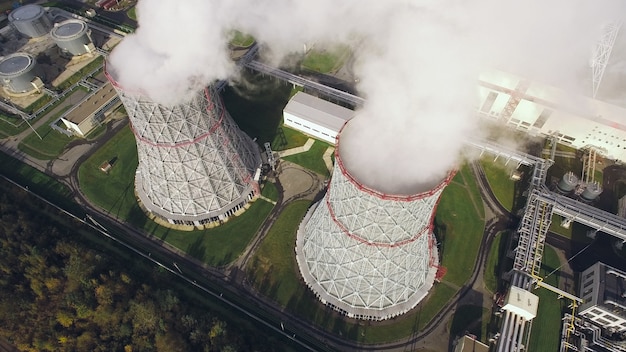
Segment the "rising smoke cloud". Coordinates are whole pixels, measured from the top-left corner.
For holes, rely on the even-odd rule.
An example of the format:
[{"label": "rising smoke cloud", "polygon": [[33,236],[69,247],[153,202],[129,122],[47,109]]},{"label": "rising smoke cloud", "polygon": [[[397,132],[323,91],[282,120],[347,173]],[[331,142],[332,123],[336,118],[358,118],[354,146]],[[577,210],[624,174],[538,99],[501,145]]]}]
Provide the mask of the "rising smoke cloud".
[{"label": "rising smoke cloud", "polygon": [[109,63],[119,82],[127,89],[138,90],[161,102],[172,103],[186,98],[188,93],[215,80],[233,77],[237,73],[228,58],[227,35],[234,28],[250,34],[271,50],[273,59],[278,60],[295,51],[301,51],[304,44],[346,43],[353,48],[355,55],[354,72],[359,79],[358,92],[368,100],[345,129],[340,142],[340,153],[350,172],[362,182],[381,191],[400,194],[414,193],[441,180],[450,169],[456,166],[466,138],[480,134],[473,115],[477,102],[476,79],[484,69],[495,68],[569,89],[582,91],[581,77],[590,77],[588,65],[591,49],[600,36],[601,24],[622,19],[626,13],[626,2],[617,0],[530,0],[522,2],[495,0],[462,1],[458,0],[329,0],[307,1],[285,0],[188,0],[184,1],[140,0],[138,6],[139,30],[127,38],[112,52]]}]

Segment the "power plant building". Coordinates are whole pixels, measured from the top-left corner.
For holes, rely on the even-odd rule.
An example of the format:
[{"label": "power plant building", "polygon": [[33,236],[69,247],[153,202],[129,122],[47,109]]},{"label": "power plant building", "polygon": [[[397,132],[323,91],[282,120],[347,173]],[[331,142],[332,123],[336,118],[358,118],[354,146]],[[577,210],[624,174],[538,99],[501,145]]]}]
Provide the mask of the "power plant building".
[{"label": "power plant building", "polygon": [[581,273],[579,291],[579,295],[584,301],[579,308],[579,315],[612,332],[617,332],[622,333],[626,332],[626,273],[603,263],[598,262]]},{"label": "power plant building", "polygon": [[29,4],[17,8],[8,14],[9,20],[12,26],[20,33],[30,38],[36,38],[44,36],[48,34],[52,28],[52,22],[45,9],[41,6],[33,4]]},{"label": "power plant building", "polygon": [[309,210],[298,230],[296,245],[296,257],[299,269],[307,285],[323,303],[352,318],[372,320],[384,320],[406,313],[417,305],[426,295],[434,283],[439,261],[432,230],[435,209],[442,191],[451,180],[452,174],[428,191],[411,195],[384,194],[359,182],[345,167],[341,155],[341,146],[338,137],[334,168],[326,195]]},{"label": "power plant building", "polygon": [[25,53],[16,53],[0,58],[0,79],[4,87],[11,93],[23,93],[30,92],[37,89],[42,84],[35,74],[36,60],[32,55]]},{"label": "power plant building", "polygon": [[197,226],[208,224],[218,224],[243,211],[248,202],[258,196],[258,182],[254,179],[255,171],[262,165],[259,149],[250,138],[238,128],[226,110],[216,90],[212,87],[197,91],[188,101],[171,106],[159,104],[139,92],[126,91],[116,80],[116,73],[108,67],[107,76],[116,90],[128,114],[131,127],[136,139],[139,163],[135,178],[135,189],[141,205],[150,213],[170,223]]},{"label": "power plant building", "polygon": [[283,110],[284,125],[334,145],[337,135],[346,122],[354,116],[354,111],[302,92],[297,92],[290,100]]},{"label": "power plant building", "polygon": [[54,25],[50,33],[51,37],[61,50],[74,56],[78,56],[93,52],[95,48],[90,35],[90,31],[85,22],[74,19],[70,19]]},{"label": "power plant building", "polygon": [[116,91],[109,82],[108,82],[92,94],[85,97],[80,103],[76,105],[60,118],[65,127],[79,137],[85,137],[90,131],[101,123],[108,112],[118,107],[121,103]]},{"label": "power plant building", "polygon": [[[581,149],[592,146],[601,152],[605,157],[626,162],[626,125],[622,119],[626,114],[626,109],[615,105],[583,96],[574,95],[557,88],[500,71],[493,70],[484,72],[480,75],[478,88],[480,97],[477,107],[479,115],[488,119],[500,122],[514,128],[531,134],[556,137],[559,142],[577,149]],[[573,100],[577,104],[570,104]]]}]

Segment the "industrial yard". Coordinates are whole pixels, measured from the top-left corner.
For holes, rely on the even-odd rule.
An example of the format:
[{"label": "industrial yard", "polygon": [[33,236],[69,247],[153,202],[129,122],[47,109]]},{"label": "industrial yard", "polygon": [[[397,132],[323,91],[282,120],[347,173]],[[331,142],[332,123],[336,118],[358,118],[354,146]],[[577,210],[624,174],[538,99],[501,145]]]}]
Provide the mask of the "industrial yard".
[{"label": "industrial yard", "polygon": [[[152,247],[140,256],[199,288],[202,274],[224,285],[218,296],[264,317],[278,334],[302,347],[324,350],[372,350],[465,351],[465,344],[484,345],[485,351],[625,351],[626,318],[619,289],[625,274],[626,209],[625,124],[619,119],[624,109],[600,83],[606,67],[606,84],[612,86],[621,58],[596,57],[595,65],[604,65],[588,93],[570,97],[586,103],[584,110],[564,105],[566,90],[501,71],[486,71],[478,78],[478,97],[473,123],[490,133],[462,141],[459,155],[435,167],[422,163],[430,178],[415,178],[413,167],[402,167],[395,157],[416,158],[400,132],[386,133],[379,123],[362,117],[369,101],[354,93],[361,79],[352,71],[356,53],[346,46],[307,45],[297,64],[278,66],[264,58],[264,48],[241,32],[234,33],[229,59],[241,74],[235,81],[215,80],[206,85],[190,79],[183,85],[184,99],[164,102],[181,89],[175,81],[171,96],[158,91],[159,81],[136,82],[130,61],[146,53],[135,53],[137,36],[131,37],[61,9],[27,5],[14,10],[11,25],[2,29],[0,144],[3,152],[4,176],[73,210],[75,219],[107,234],[109,225],[129,232],[128,238]],[[620,25],[607,25],[600,45],[623,47]],[[18,158],[44,173],[25,168]],[[162,265],[152,254],[168,259]],[[589,116],[587,107],[602,114]]]}]

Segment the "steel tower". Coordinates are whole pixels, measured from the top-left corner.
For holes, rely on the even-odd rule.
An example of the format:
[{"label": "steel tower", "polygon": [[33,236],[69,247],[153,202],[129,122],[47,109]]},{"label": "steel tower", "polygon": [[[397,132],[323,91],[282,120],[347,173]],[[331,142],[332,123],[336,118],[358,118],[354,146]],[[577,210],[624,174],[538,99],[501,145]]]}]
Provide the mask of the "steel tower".
[{"label": "steel tower", "polygon": [[245,207],[258,193],[258,184],[254,178],[256,169],[262,164],[259,149],[250,138],[238,128],[224,107],[220,97],[212,86],[198,91],[187,101],[169,107],[153,101],[139,92],[126,91],[115,79],[115,72],[109,69],[106,73],[117,92],[128,114],[131,127],[136,139],[139,163],[135,178],[135,189],[141,205],[149,212],[173,224],[196,225],[219,224]]},{"label": "steel tower", "polygon": [[438,265],[438,256],[432,231],[435,209],[443,189],[451,180],[453,173],[429,191],[408,196],[384,194],[362,184],[351,175],[344,165],[341,157],[338,137],[333,174],[325,197],[310,209],[299,228],[296,243],[296,257],[300,271],[307,285],[323,303],[353,318],[376,320],[383,320],[400,315],[414,308],[425,296],[433,285]]}]

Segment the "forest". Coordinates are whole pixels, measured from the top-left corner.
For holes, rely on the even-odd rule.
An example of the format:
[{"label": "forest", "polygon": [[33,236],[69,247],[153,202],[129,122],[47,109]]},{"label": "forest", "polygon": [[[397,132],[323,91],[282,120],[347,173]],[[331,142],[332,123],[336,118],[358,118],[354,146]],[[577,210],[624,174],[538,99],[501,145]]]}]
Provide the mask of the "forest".
[{"label": "forest", "polygon": [[184,293],[178,293],[167,283],[173,279],[171,275],[145,263],[140,265],[107,253],[83,238],[79,224],[74,227],[63,225],[62,215],[20,189],[0,180],[0,337],[23,351],[270,351],[280,347],[268,342],[263,334],[244,331],[236,324],[229,324],[196,300],[184,298]]}]

